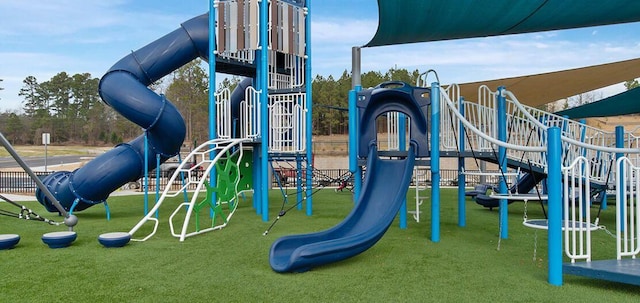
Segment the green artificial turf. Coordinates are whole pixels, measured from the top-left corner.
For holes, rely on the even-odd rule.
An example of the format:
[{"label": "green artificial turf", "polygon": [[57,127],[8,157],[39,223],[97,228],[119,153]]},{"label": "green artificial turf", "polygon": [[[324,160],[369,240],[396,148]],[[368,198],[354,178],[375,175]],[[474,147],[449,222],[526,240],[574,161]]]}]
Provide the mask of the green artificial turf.
[{"label": "green artificial turf", "polygon": [[[291,210],[276,223],[267,236],[263,235],[282,206],[280,191],[271,192],[270,221],[265,223],[251,205],[251,200],[242,201],[228,226],[221,230],[189,238],[183,243],[170,235],[167,218],[176,206],[178,198],[165,202],[159,213],[160,223],[156,235],[145,242],[132,242],[122,248],[104,248],[96,241],[99,235],[106,232],[129,231],[143,216],[143,197],[139,195],[110,197],[111,221],[105,220],[104,206],[98,205],[79,213],[78,238],[69,248],[49,249],[40,239],[44,233],[65,229],[38,222],[0,216],[0,233],[18,233],[22,239],[15,249],[0,251],[0,302],[637,302],[640,298],[640,287],[565,275],[562,288],[547,284],[546,232],[522,227],[523,203],[511,204],[509,210],[509,238],[498,242],[497,210],[490,211],[468,200],[466,227],[458,227],[456,193],[454,189],[442,189],[441,242],[430,242],[430,206],[428,198],[422,206],[422,220],[418,224],[409,217],[408,229],[399,229],[397,220],[379,242],[370,249],[353,258],[302,273],[281,274],[271,271],[268,258],[271,243],[280,236],[323,230],[343,220],[353,206],[350,193],[324,189],[314,195],[313,217],[306,216],[304,211]],[[594,259],[610,259],[615,257],[615,240],[603,230],[593,234]],[[601,223],[613,230],[614,208],[610,206],[601,216]],[[543,216],[540,205],[529,202],[527,214],[530,218]],[[50,219],[60,219],[48,213],[36,202],[22,202]],[[411,188],[408,198],[410,210],[414,209],[413,192]],[[146,225],[136,237],[141,238],[152,229]],[[286,209],[297,201],[291,195]],[[12,210],[5,202],[0,208]]]}]

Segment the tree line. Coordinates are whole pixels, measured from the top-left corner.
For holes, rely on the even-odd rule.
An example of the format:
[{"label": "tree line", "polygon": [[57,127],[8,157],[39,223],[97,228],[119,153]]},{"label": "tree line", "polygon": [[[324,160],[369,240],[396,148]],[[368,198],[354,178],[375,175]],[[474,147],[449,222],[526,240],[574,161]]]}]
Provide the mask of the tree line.
[{"label": "tree line", "polygon": [[[31,75],[25,78],[19,96],[23,98],[21,111],[0,112],[0,130],[12,144],[25,145],[41,144],[42,133],[50,133],[52,144],[111,145],[129,141],[142,133],[140,127],[123,118],[110,107],[103,104],[98,93],[99,80],[88,73],[70,75],[65,72],[60,72],[48,80],[41,82]],[[209,76],[202,61],[196,60],[184,66],[150,86],[152,90],[165,95],[167,99],[174,103],[183,116],[187,130],[186,145],[194,146],[208,139],[208,90]],[[340,77],[315,75],[312,86],[313,107],[312,127],[314,135],[348,134],[348,94],[352,84],[351,74],[345,69]],[[390,68],[387,72],[372,71],[361,74],[362,88],[373,87],[385,81],[402,81],[414,85],[420,74],[419,70],[409,71],[405,69]],[[218,86],[219,90],[226,88],[233,90],[241,80],[238,76],[226,77]],[[625,82],[627,90],[639,86],[637,79]]]},{"label": "tree line", "polygon": [[[52,144],[112,145],[128,141],[140,135],[143,131],[139,127],[121,116],[110,107],[103,104],[98,92],[99,79],[88,73],[70,75],[66,72],[60,72],[47,81],[39,81],[35,76],[28,76],[23,81],[23,85],[18,95],[23,99],[21,109],[0,113],[0,130],[12,144],[23,145],[41,144],[42,133],[50,133]],[[208,73],[199,59],[184,66],[149,87],[156,92],[164,95],[179,109],[186,123],[187,135],[185,144],[196,145],[208,139]],[[312,90],[314,107],[313,112],[313,132],[317,135],[344,134],[348,132],[348,114],[346,110],[348,101],[348,92],[351,88],[351,75],[345,70],[338,79],[317,75],[313,80]],[[364,88],[374,86],[382,82],[391,80],[415,83],[419,75],[419,70],[410,71],[393,68],[386,72],[368,72],[362,75],[362,84]],[[242,78],[234,76],[225,78],[218,86],[219,90],[226,88],[233,90]]]}]

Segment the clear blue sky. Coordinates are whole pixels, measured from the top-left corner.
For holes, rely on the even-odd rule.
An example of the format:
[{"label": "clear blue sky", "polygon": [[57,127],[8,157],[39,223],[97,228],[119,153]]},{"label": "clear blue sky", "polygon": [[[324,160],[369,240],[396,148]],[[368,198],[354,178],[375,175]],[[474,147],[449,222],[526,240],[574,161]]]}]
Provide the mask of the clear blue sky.
[{"label": "clear blue sky", "polygon": [[[113,64],[131,51],[138,49],[177,28],[180,23],[208,10],[208,0],[59,0],[53,1],[31,0],[2,0],[0,4],[0,77],[0,86],[6,88],[0,92],[0,111],[20,109],[22,100],[17,94],[26,76],[34,76],[42,83],[63,70],[71,74],[87,72],[98,78]],[[437,71],[443,84],[460,83],[562,70],[635,58],[640,56],[640,23],[507,36],[402,45],[363,49],[363,71],[385,71],[392,67]],[[351,46],[362,45],[371,39],[377,28],[377,0],[312,0],[312,26],[313,74],[340,76],[344,70],[351,70]],[[604,92],[608,94],[622,90],[619,85]]]}]

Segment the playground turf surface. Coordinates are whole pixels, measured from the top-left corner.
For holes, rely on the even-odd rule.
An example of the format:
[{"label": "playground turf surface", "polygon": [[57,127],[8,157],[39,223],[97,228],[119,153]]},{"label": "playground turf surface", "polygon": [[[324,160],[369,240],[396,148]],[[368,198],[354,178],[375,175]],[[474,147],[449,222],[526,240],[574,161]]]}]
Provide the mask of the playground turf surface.
[{"label": "playground turf surface", "polygon": [[[351,193],[324,189],[314,195],[313,217],[306,216],[303,211],[291,210],[277,222],[268,235],[262,236],[282,206],[280,191],[271,192],[270,222],[263,222],[252,207],[250,197],[241,203],[229,225],[222,230],[189,238],[182,243],[170,235],[167,219],[180,199],[164,203],[159,214],[160,224],[157,234],[146,242],[132,242],[122,248],[104,248],[96,241],[99,235],[106,232],[129,231],[143,216],[143,195],[110,197],[111,221],[105,220],[104,206],[98,205],[79,213],[78,238],[69,248],[49,249],[40,239],[42,234],[65,229],[34,221],[27,221],[0,216],[0,234],[15,233],[21,235],[21,241],[14,249],[0,251],[0,276],[1,301],[7,302],[273,302],[594,302],[637,302],[640,298],[640,287],[565,275],[562,288],[547,284],[547,237],[544,231],[522,227],[523,203],[511,204],[509,210],[509,239],[498,241],[497,210],[490,211],[467,199],[467,227],[458,227],[456,189],[442,189],[441,242],[430,242],[430,206],[428,198],[423,204],[421,222],[417,223],[409,217],[409,228],[404,230],[399,229],[397,220],[381,240],[369,250],[353,258],[303,273],[277,274],[269,268],[268,256],[271,243],[278,237],[290,234],[316,231],[328,228],[340,222],[352,208]],[[596,231],[593,240],[594,259],[611,259],[615,257],[615,239],[604,231]],[[611,205],[601,216],[601,223],[614,231],[614,209]],[[53,214],[48,213],[36,202],[21,202],[49,219],[60,220]],[[528,218],[543,216],[539,205],[528,203]],[[412,211],[414,190],[410,188],[408,200]],[[286,208],[296,203],[293,193]],[[142,228],[139,238],[151,230]],[[1,203],[0,208],[13,210]]]}]

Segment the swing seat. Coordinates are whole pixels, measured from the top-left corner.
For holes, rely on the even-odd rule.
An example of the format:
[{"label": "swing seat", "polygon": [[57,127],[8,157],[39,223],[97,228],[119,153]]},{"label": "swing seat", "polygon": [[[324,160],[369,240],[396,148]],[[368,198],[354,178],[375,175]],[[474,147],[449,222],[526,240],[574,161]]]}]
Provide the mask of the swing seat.
[{"label": "swing seat", "polygon": [[[495,207],[499,207],[499,199],[491,198],[490,196],[483,194],[479,194],[475,196],[475,202],[478,204],[491,210]],[[511,202],[513,201],[508,201]]]},{"label": "swing seat", "polygon": [[16,234],[0,234],[0,250],[11,249],[16,245],[17,245],[20,240],[20,236]]},{"label": "swing seat", "polygon": [[77,238],[76,232],[70,231],[65,231],[63,232],[53,232],[47,233],[42,236],[42,241],[49,246],[49,248],[55,249],[56,248],[64,248],[70,246],[73,241]]},{"label": "swing seat", "polygon": [[122,247],[126,245],[131,239],[131,234],[124,232],[113,232],[101,234],[98,238],[99,243],[108,248],[113,248]]},{"label": "swing seat", "polygon": [[487,191],[492,188],[492,185],[488,184],[479,184],[475,186],[474,189],[466,191],[465,194],[465,196],[470,197],[476,197],[478,195],[483,194],[481,195],[486,195]]},{"label": "swing seat", "polygon": [[[569,231],[585,230],[586,231],[595,231],[600,228],[595,224],[591,223],[574,221],[570,220],[568,225]],[[548,230],[548,219],[529,219],[522,222],[524,226],[536,229]],[[562,224],[562,228],[563,232],[566,228],[565,226],[565,222],[563,219]]]}]

